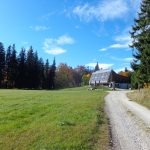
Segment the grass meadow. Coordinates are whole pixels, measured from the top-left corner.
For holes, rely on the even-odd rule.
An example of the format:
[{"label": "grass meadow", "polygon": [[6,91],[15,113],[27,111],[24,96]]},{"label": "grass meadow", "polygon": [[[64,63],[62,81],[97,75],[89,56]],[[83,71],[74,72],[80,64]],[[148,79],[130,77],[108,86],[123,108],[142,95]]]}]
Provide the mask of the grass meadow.
[{"label": "grass meadow", "polygon": [[89,91],[85,88],[75,88],[55,91],[33,90],[0,90],[0,150],[104,150],[108,148],[108,133],[107,120],[104,111],[104,99],[103,99],[106,94],[105,90],[99,90]]}]

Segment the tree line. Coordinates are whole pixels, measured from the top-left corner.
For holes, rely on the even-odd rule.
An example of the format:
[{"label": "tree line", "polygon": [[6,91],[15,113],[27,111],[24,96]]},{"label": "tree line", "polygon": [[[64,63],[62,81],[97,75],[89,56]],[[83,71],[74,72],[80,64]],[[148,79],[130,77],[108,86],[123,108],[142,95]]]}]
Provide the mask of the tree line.
[{"label": "tree line", "polygon": [[130,32],[132,40],[132,45],[130,45],[133,50],[133,55],[134,59],[132,63],[131,62],[131,66],[134,71],[131,78],[132,84],[134,88],[136,88],[140,85],[141,86],[146,86],[148,87],[150,83],[150,0],[143,0],[141,3],[140,12],[139,10],[138,17],[134,19],[134,24],[132,27],[132,31]]},{"label": "tree line", "polygon": [[47,59],[45,63],[42,58],[39,58],[37,51],[33,50],[32,46],[30,47],[28,51],[26,51],[23,47],[21,50],[18,56],[16,51],[15,44],[11,45],[5,50],[5,49],[2,42],[0,42],[0,87],[3,88],[20,88],[39,89],[39,88],[46,89],[51,89],[55,88],[55,84],[54,83],[56,66],[55,59],[53,61],[52,65],[50,65],[48,59]]},{"label": "tree line", "polygon": [[84,66],[78,66],[74,69],[66,64],[62,63],[57,66],[59,67],[56,67],[55,57],[53,61],[53,62],[50,66],[48,58],[44,63],[44,61],[41,57],[40,59],[36,50],[35,52],[32,46],[27,50],[24,48],[21,49],[18,55],[15,46],[15,44],[11,45],[6,49],[5,50],[4,46],[2,42],[0,42],[0,88],[11,88],[32,89],[57,89],[70,87],[74,87],[84,85],[88,85],[88,82],[92,72],[93,71]]}]

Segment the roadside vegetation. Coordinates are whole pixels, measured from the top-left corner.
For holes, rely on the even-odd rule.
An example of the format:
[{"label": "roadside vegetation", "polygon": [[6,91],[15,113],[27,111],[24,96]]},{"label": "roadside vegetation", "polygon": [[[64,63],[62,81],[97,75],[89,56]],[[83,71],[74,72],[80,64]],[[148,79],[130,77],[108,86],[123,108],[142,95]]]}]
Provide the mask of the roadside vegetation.
[{"label": "roadside vegetation", "polygon": [[145,0],[141,1],[141,3],[140,10],[137,15],[137,16],[134,20],[134,24],[132,27],[132,31],[131,29],[130,33],[132,40],[132,44],[129,46],[132,48],[133,60],[131,63],[131,68],[132,66],[133,72],[131,78],[132,88],[134,88],[136,89],[140,87],[144,87],[145,83],[147,86],[147,88],[150,81],[150,37],[150,0]]},{"label": "roadside vegetation", "polygon": [[131,62],[131,66],[133,70],[131,78],[132,89],[139,89],[143,87],[146,87],[147,89],[138,90],[134,92],[130,93],[128,93],[128,97],[132,100],[133,100],[147,107],[148,108],[150,108],[150,89],[148,88],[150,83],[150,37],[150,8],[150,1],[148,0],[143,0],[141,3],[140,10],[138,13],[137,17],[134,20],[134,24],[130,33],[132,40],[132,44],[129,46],[132,48],[133,52],[132,51],[134,60]]},{"label": "roadside vegetation", "polygon": [[150,89],[149,88],[147,89],[142,89],[139,91],[140,90],[133,91],[135,92],[128,93],[128,97],[132,100],[137,102],[138,103],[143,105],[150,109]]},{"label": "roadside vegetation", "polygon": [[53,91],[35,90],[0,90],[0,149],[5,150],[9,150],[13,149],[18,150],[104,150],[108,148],[108,130],[107,119],[104,112],[104,97],[106,94],[105,90],[97,90],[89,91],[84,87],[82,88],[74,88],[62,90]]}]

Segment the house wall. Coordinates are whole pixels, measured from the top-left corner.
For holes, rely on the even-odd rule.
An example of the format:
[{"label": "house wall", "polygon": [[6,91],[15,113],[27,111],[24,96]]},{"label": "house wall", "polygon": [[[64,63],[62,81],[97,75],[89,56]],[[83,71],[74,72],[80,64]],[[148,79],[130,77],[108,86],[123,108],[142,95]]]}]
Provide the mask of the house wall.
[{"label": "house wall", "polygon": [[122,89],[127,89],[131,88],[131,84],[127,83],[116,83],[116,87]]}]

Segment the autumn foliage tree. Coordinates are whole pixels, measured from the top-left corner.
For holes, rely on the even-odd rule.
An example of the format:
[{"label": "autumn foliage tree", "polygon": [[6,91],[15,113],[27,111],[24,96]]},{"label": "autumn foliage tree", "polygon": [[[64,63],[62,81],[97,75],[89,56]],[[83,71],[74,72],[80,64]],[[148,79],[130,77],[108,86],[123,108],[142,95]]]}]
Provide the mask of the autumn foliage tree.
[{"label": "autumn foliage tree", "polygon": [[127,70],[127,69],[126,67],[124,71],[120,71],[118,74],[126,77],[130,77],[131,75],[131,71]]},{"label": "autumn foliage tree", "polygon": [[75,83],[73,77],[73,69],[69,66],[66,64],[61,63],[58,67],[56,73],[56,84],[57,88],[58,88],[73,87]]}]

